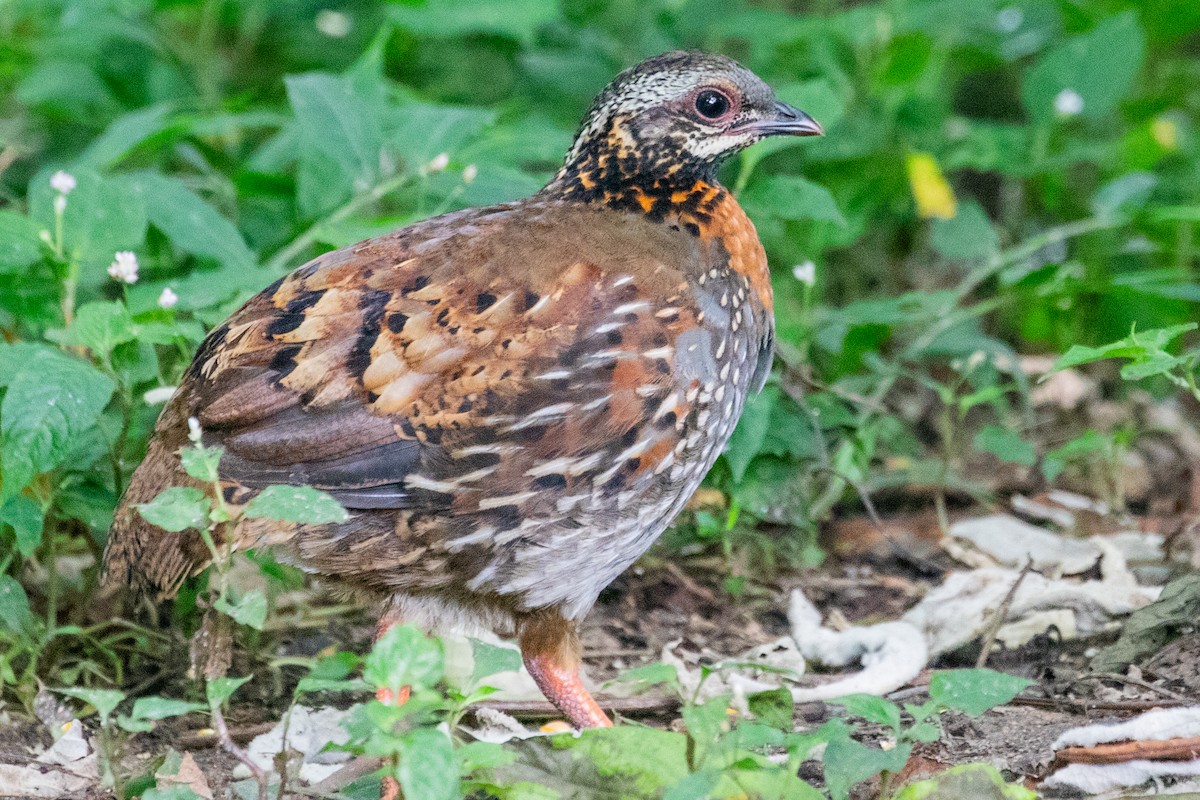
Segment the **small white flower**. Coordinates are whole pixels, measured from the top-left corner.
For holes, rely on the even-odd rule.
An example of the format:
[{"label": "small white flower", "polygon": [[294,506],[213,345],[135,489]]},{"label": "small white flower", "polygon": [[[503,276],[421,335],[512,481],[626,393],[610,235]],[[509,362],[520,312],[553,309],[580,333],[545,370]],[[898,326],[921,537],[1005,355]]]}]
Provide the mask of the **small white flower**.
[{"label": "small white flower", "polygon": [[54,173],[50,179],[50,186],[57,192],[62,195],[67,195],[76,188],[77,183],[75,178],[70,173],[60,170]]},{"label": "small white flower", "polygon": [[339,11],[325,9],[316,14],[315,25],[319,32],[332,38],[343,38],[348,35],[352,27],[352,21],[349,15]]},{"label": "small white flower", "polygon": [[425,169],[427,173],[432,174],[439,173],[446,169],[449,163],[449,157],[448,153],[442,152],[436,156],[427,164]]},{"label": "small white flower", "polygon": [[471,184],[476,179],[478,172],[477,166],[474,164],[468,164],[463,170],[462,175],[462,179],[465,184]]},{"label": "small white flower", "polygon": [[138,262],[135,254],[130,251],[120,251],[115,253],[114,260],[108,269],[108,275],[115,280],[130,284],[136,283],[138,279]]},{"label": "small white flower", "polygon": [[173,308],[178,303],[179,297],[170,287],[164,287],[158,299],[157,303],[160,308],[167,309]]},{"label": "small white flower", "polygon": [[1077,115],[1081,113],[1084,107],[1084,101],[1081,95],[1075,89],[1067,88],[1059,92],[1054,99],[1054,109],[1060,116],[1069,117]]},{"label": "small white flower", "polygon": [[813,261],[809,260],[793,267],[792,272],[796,280],[811,288],[815,283],[815,265]]},{"label": "small white flower", "polygon": [[144,402],[148,405],[158,405],[167,402],[173,396],[177,389],[175,386],[162,386],[146,391],[143,396]]},{"label": "small white flower", "polygon": [[1024,20],[1024,11],[1018,7],[1010,6],[1002,9],[997,13],[996,24],[997,29],[1004,33],[1012,33],[1018,30],[1021,26]]},{"label": "small white flower", "polygon": [[199,444],[201,440],[201,436],[202,432],[199,420],[195,417],[188,417],[189,438],[194,444]]},{"label": "small white flower", "polygon": [[67,198],[65,194],[58,194],[54,196],[53,205],[54,212],[56,216],[60,216],[65,212],[67,205]]}]

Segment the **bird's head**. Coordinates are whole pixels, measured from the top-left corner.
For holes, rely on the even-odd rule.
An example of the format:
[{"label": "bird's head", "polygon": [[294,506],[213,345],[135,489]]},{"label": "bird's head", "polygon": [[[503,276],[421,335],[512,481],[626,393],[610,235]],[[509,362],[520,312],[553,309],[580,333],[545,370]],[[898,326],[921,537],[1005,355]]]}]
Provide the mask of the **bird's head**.
[{"label": "bird's head", "polygon": [[723,159],[770,135],[810,136],[823,134],[821,126],[804,112],[778,100],[769,86],[753,73],[728,57],[696,51],[675,51],[650,58],[618,75],[598,96],[585,117],[557,180],[562,182],[580,174],[584,184],[616,180],[621,175],[625,180],[710,179]]}]

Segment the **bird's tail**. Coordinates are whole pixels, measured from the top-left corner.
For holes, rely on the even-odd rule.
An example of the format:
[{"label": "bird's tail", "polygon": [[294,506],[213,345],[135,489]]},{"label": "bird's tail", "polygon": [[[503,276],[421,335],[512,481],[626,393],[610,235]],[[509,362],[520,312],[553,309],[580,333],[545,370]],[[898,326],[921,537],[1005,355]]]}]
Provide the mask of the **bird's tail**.
[{"label": "bird's tail", "polygon": [[206,566],[211,555],[201,537],[193,530],[170,532],[153,525],[141,516],[136,506],[151,502],[163,491],[173,486],[202,486],[182,470],[179,452],[186,443],[187,426],[184,400],[177,394],[160,416],[145,458],[135,471],[116,511],[104,555],[100,586],[102,598],[114,598],[128,588],[159,600],[173,596],[185,578]]}]

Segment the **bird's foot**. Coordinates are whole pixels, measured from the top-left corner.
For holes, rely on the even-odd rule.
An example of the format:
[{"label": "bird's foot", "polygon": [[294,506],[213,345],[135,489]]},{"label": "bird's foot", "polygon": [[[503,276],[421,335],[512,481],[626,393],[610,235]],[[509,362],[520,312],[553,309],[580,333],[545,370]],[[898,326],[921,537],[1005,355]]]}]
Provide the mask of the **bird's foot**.
[{"label": "bird's foot", "polygon": [[611,727],[613,723],[584,686],[577,669],[565,666],[548,654],[531,654],[524,657],[525,666],[539,688],[548,699],[563,712],[576,728]]}]

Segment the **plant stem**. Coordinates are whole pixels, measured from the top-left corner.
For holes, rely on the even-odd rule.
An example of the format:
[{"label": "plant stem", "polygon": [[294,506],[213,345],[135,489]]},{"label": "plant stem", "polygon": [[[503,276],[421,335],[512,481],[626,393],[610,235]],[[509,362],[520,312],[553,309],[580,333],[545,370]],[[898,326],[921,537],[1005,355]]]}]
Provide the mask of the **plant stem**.
[{"label": "plant stem", "polygon": [[287,268],[316,241],[322,227],[331,223],[340,222],[366,206],[379,200],[388,194],[402,187],[413,179],[410,173],[402,173],[377,184],[366,192],[353,198],[324,219],[313,224],[287,245],[280,249],[267,263],[268,268],[274,271],[282,271]]}]

